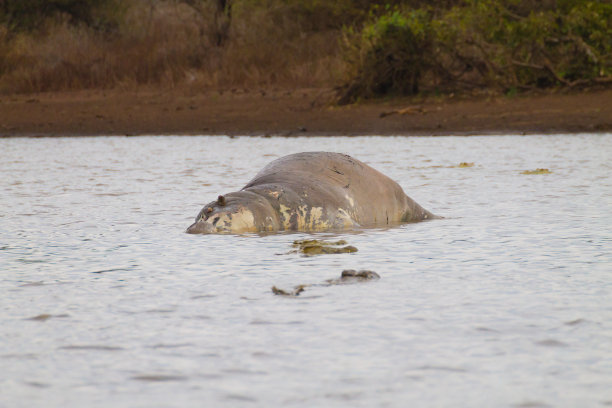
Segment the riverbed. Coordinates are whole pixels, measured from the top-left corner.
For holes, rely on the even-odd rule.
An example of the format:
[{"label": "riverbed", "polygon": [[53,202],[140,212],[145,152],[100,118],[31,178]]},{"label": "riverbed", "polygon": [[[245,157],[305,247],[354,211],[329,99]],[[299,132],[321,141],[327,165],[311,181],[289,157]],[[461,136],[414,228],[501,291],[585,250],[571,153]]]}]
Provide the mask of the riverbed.
[{"label": "riverbed", "polygon": [[[582,407],[612,406],[612,133],[544,136],[255,138],[251,137],[109,137],[0,139],[0,368],[0,407],[314,407],[405,407],[409,406]],[[264,235],[192,235],[184,233],[204,204],[227,192],[239,190],[268,162],[289,153],[318,150],[348,153],[395,179],[410,197],[442,219],[387,228],[328,233],[287,233]],[[332,241],[345,240],[359,252],[305,257],[292,251],[293,240],[314,238]],[[347,269],[369,269],[381,275],[379,280],[343,285],[324,285]],[[274,295],[272,286],[289,290],[301,284],[311,285],[296,297]]]}]

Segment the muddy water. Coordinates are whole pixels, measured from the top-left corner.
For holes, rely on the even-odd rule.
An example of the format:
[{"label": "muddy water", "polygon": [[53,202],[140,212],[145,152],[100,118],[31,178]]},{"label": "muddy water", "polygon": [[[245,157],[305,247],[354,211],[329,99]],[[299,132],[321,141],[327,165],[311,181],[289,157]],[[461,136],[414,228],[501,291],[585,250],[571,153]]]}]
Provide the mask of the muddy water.
[{"label": "muddy water", "polygon": [[[422,138],[339,137],[310,139],[195,137],[0,139],[0,407],[188,407],[216,406],[289,407],[404,407],[408,406],[591,407],[612,405],[612,135],[509,136]],[[263,236],[194,236],[183,233],[203,205],[221,193],[240,189],[265,163],[285,154],[310,150],[348,152],[397,180],[414,200],[446,219],[385,229],[329,234],[286,234]],[[348,285],[312,286],[296,297],[274,296],[271,286],[287,289],[339,277],[342,269],[370,269],[381,275],[379,280]],[[292,240],[312,238],[346,241],[360,250],[356,253],[304,257],[290,252]],[[550,174],[520,174],[538,168],[549,168]]]}]

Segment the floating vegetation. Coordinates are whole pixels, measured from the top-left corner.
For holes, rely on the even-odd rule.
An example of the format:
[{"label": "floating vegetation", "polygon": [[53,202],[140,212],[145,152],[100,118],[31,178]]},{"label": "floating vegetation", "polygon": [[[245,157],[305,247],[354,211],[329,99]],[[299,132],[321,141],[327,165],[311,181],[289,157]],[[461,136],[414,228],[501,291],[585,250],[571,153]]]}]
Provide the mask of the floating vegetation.
[{"label": "floating vegetation", "polygon": [[25,320],[38,321],[43,322],[49,319],[54,318],[65,318],[70,316],[67,314],[61,314],[55,315],[44,313],[36,316],[30,317],[25,319]]},{"label": "floating vegetation", "polygon": [[342,240],[332,242],[328,242],[321,240],[297,240],[293,242],[293,247],[298,249],[289,253],[302,253],[307,256],[326,254],[353,253],[359,251],[356,247],[348,245],[346,241]]},{"label": "floating vegetation", "polygon": [[289,291],[288,291],[278,288],[275,286],[272,287],[272,292],[276,295],[293,297],[297,296],[304,291],[305,287],[310,286],[308,285],[297,285],[293,290]]},{"label": "floating vegetation", "polygon": [[315,245],[313,246],[307,246],[300,249],[302,253],[309,256],[313,255],[328,254],[353,253],[358,251],[357,247],[351,246],[339,247],[319,246]]},{"label": "floating vegetation", "polygon": [[132,379],[140,381],[153,382],[176,381],[183,381],[187,379],[187,377],[179,375],[154,374],[153,374],[144,374],[140,375],[132,376]]},{"label": "floating vegetation", "polygon": [[367,270],[343,270],[339,278],[331,279],[326,280],[324,283],[318,284],[303,284],[295,286],[293,290],[284,290],[274,286],[271,289],[274,295],[293,297],[299,296],[300,293],[304,292],[305,288],[310,287],[318,286],[322,287],[335,285],[350,284],[372,280],[376,280],[380,279],[380,275],[373,271]]},{"label": "floating vegetation", "polygon": [[528,175],[548,174],[549,174],[553,173],[548,169],[544,168],[539,168],[535,170],[528,170],[521,172],[521,174]]},{"label": "floating vegetation", "polygon": [[380,275],[373,271],[367,270],[360,270],[358,271],[350,269],[352,270],[343,270],[341,274],[340,278],[332,279],[326,281],[326,283],[330,285],[341,284],[347,284],[360,282],[370,280],[376,280],[380,279]]},{"label": "floating vegetation", "polygon": [[25,320],[40,321],[45,321],[51,318],[53,316],[49,314],[41,314],[36,316],[28,318]]},{"label": "floating vegetation", "polygon": [[467,168],[472,167],[474,166],[474,162],[462,162],[456,167],[463,168]]}]

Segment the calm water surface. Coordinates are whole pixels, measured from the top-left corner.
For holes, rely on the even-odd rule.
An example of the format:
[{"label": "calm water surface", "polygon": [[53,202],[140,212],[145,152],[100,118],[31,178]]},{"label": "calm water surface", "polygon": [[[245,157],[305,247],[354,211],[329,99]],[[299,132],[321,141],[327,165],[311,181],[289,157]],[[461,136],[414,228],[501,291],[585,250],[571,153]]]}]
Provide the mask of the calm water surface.
[{"label": "calm water surface", "polygon": [[[419,138],[269,138],[181,137],[0,139],[0,407],[409,407],[612,407],[612,134],[602,135],[514,136]],[[264,236],[194,236],[183,233],[204,204],[224,193],[240,189],[266,163],[285,154],[313,150],[339,151],[353,155],[398,181],[409,196],[444,219],[387,229],[315,235],[323,239],[344,239],[359,249],[359,253],[305,257],[290,253],[292,241],[313,235],[287,234]],[[348,269],[372,269],[381,275],[381,280],[350,285],[314,286],[295,298],[272,295],[271,286],[290,289],[299,284],[322,283]],[[524,175],[521,171],[548,168],[552,174]],[[474,162],[474,167],[458,168],[460,162]]]}]

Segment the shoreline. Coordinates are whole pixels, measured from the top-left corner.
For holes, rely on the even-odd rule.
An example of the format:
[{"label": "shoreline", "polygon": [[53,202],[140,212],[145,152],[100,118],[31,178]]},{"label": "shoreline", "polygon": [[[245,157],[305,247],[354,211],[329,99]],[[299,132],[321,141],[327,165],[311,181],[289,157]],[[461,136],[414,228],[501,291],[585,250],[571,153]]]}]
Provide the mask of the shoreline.
[{"label": "shoreline", "polygon": [[612,89],[595,90],[567,93],[548,93],[507,97],[503,96],[406,98],[370,101],[349,106],[336,106],[330,103],[333,93],[332,89],[240,89],[199,92],[187,89],[150,90],[99,90],[0,96],[0,137],[107,136],[176,135],[273,136],[350,136],[367,135],[400,136],[490,135],[499,134],[612,133]]}]

